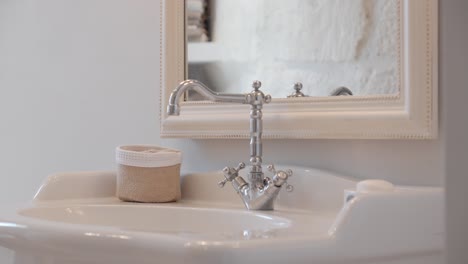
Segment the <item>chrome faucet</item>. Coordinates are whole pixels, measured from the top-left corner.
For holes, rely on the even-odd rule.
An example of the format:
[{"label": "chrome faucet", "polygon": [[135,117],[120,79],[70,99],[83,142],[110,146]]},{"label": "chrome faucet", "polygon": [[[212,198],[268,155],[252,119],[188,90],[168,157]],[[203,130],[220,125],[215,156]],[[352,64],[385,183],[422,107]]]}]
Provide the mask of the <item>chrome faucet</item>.
[{"label": "chrome faucet", "polygon": [[248,183],[243,177],[239,175],[239,171],[245,168],[245,163],[241,163],[235,168],[229,167],[225,167],[223,171],[225,179],[217,184],[222,188],[228,182],[230,182],[241,198],[247,209],[252,210],[274,210],[274,202],[282,186],[285,185],[287,191],[291,192],[294,188],[287,183],[288,178],[292,176],[292,170],[281,171],[277,171],[273,165],[268,165],[268,170],[273,173],[273,178],[264,177],[262,169],[262,134],[263,130],[262,115],[263,104],[271,103],[271,95],[265,95],[260,89],[261,81],[254,81],[252,85],[253,89],[250,93],[242,94],[234,94],[218,93],[214,92],[202,83],[196,80],[185,80],[171,93],[167,110],[168,115],[179,115],[180,111],[179,100],[184,93],[189,90],[193,90],[212,101],[233,103],[250,104],[250,170],[248,174]]}]

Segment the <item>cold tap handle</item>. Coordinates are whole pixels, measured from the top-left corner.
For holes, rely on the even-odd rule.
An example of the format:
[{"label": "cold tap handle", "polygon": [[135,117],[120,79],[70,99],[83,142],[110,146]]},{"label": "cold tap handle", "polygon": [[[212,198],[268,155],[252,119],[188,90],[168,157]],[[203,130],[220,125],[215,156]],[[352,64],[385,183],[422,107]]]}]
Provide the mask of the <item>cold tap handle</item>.
[{"label": "cold tap handle", "polygon": [[276,174],[276,170],[273,164],[271,164],[267,166],[267,170],[275,175]]},{"label": "cold tap handle", "polygon": [[274,176],[273,177],[272,181],[275,186],[280,187],[284,185],[286,186],[286,191],[291,192],[294,190],[294,187],[287,182],[288,178],[293,176],[293,171],[289,169],[287,170],[276,170],[274,166],[275,165],[270,165],[267,167],[268,171],[272,172]]}]

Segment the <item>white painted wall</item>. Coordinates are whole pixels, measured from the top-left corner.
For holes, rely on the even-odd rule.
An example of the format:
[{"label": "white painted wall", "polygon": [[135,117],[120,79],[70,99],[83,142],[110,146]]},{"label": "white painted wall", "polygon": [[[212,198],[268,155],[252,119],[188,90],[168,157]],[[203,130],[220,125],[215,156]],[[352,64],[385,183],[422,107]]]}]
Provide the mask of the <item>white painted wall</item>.
[{"label": "white painted wall", "polygon": [[[160,140],[158,116],[159,110],[159,1],[147,0],[134,1],[130,0],[0,0],[0,147],[0,202],[7,203],[29,200],[47,174],[58,171],[108,169],[113,168],[113,152],[116,145],[124,143],[153,143],[182,148],[185,155],[183,170],[200,171],[218,169],[226,165],[248,160],[248,140]],[[464,75],[466,71],[451,63],[465,46],[458,46],[457,34],[442,33],[442,55],[441,70],[442,124],[441,139],[428,141],[385,140],[267,140],[265,146],[265,161],[307,165],[339,172],[360,178],[383,178],[399,184],[445,185],[445,159],[450,156],[460,166],[465,165],[466,150],[453,151],[458,143],[445,144],[446,128],[453,134],[459,117],[466,118],[467,107],[461,96],[465,93],[448,93],[455,87],[466,87]],[[465,25],[459,17],[450,17],[453,12],[467,13],[467,6],[463,0],[441,2],[444,18],[443,31],[455,27],[461,31]],[[448,174],[449,194],[453,188],[453,195],[465,193],[456,186],[467,182],[460,167],[453,167],[457,174]],[[0,263],[10,264],[8,254],[0,255]],[[449,211],[451,220],[459,216],[459,211]],[[461,236],[450,229],[455,244]],[[456,227],[466,229],[466,224],[458,223]],[[464,135],[452,134],[465,142]],[[454,202],[462,208],[466,203]],[[445,122],[448,115],[453,122]]]},{"label": "white painted wall", "polygon": [[[158,111],[159,33],[158,1],[146,0],[133,1],[127,0],[0,0],[0,147],[0,202],[17,202],[31,199],[39,185],[46,175],[57,171],[109,169],[113,167],[114,147],[119,144],[137,142],[159,143]],[[11,264],[11,254],[0,252],[0,264]]]},{"label": "white painted wall", "polygon": [[468,84],[467,80],[468,64],[468,32],[467,28],[468,22],[468,0],[455,0],[441,3],[440,13],[441,17],[440,22],[440,59],[441,65],[440,69],[443,107],[445,110],[442,117],[446,131],[445,157],[446,163],[446,213],[448,260],[448,264],[468,264],[468,174],[467,170],[468,150],[468,119],[466,101],[468,97]]}]

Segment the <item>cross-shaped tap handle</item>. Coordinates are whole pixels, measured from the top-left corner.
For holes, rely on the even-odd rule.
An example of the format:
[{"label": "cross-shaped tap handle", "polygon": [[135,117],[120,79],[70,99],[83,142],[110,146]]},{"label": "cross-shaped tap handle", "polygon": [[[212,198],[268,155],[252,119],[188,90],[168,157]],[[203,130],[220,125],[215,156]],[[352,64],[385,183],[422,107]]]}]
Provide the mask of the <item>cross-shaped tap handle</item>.
[{"label": "cross-shaped tap handle", "polygon": [[286,184],[286,191],[291,192],[294,190],[294,187],[287,182],[288,178],[292,176],[293,175],[293,171],[289,169],[285,171],[281,170],[279,170],[277,171],[274,166],[275,165],[270,165],[266,168],[275,175],[273,177],[273,182],[275,186],[280,187],[284,184]]},{"label": "cross-shaped tap handle", "polygon": [[225,167],[223,170],[224,175],[225,179],[224,180],[219,182],[218,185],[221,188],[223,188],[227,182],[230,182],[238,176],[238,172],[243,169],[245,168],[245,163],[242,162],[238,164],[239,165],[235,168],[229,167]]}]

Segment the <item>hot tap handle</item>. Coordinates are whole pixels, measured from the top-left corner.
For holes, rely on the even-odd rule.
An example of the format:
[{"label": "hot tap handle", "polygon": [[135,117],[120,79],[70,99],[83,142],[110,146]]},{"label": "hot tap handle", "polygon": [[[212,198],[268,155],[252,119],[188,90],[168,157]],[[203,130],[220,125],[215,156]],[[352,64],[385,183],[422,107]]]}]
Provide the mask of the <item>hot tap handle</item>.
[{"label": "hot tap handle", "polygon": [[239,165],[235,168],[229,167],[225,167],[223,170],[224,175],[225,179],[217,183],[220,188],[223,188],[227,182],[231,182],[233,180],[238,176],[238,172],[243,169],[245,168],[245,163],[242,162],[238,164]]},{"label": "hot tap handle", "polygon": [[223,188],[227,182],[229,180],[225,179],[223,180],[219,182],[218,181],[218,186],[219,188]]},{"label": "hot tap handle", "polygon": [[245,168],[245,164],[246,163],[243,162],[239,163],[237,167],[235,169],[236,173],[237,173],[241,170]]}]

